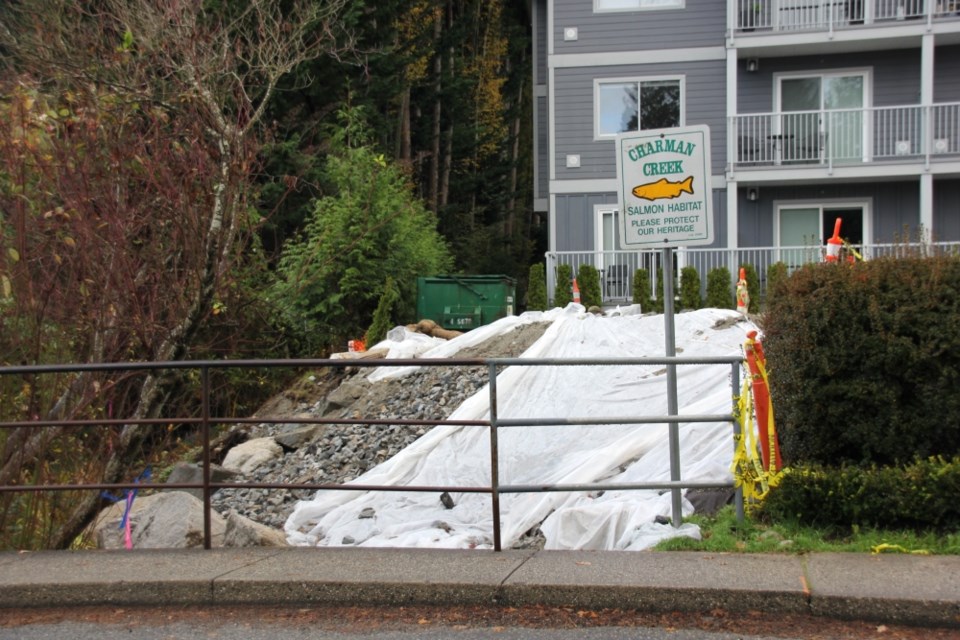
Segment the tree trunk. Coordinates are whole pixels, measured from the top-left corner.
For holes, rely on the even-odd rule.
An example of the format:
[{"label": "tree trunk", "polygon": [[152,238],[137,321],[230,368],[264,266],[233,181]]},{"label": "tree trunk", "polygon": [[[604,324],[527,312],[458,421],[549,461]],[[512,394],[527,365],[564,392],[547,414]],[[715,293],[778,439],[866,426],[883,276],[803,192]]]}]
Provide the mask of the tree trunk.
[{"label": "tree trunk", "polygon": [[[520,150],[520,139],[522,108],[523,104],[524,76],[521,76],[515,102],[513,106],[514,116],[511,128],[512,142],[510,160],[509,191],[509,197],[507,205],[507,215],[505,223],[504,234],[508,241],[512,240],[516,223],[517,209],[518,172]],[[508,57],[506,68],[508,75],[512,75],[512,68]],[[523,61],[526,55],[522,53],[521,62],[521,70],[523,67]]]},{"label": "tree trunk", "polygon": [[[449,202],[449,193],[450,177],[452,169],[453,143],[454,127],[452,117],[446,128],[444,145],[441,180],[438,201],[438,209],[446,206]],[[455,53],[452,43],[448,50],[447,73],[451,79],[454,75]],[[453,24],[453,6],[451,0],[448,0],[446,13],[448,30],[452,32]]]},{"label": "tree trunk", "polygon": [[438,52],[443,28],[443,11],[437,11],[435,16],[434,33],[435,48],[437,52],[434,61],[434,103],[431,142],[431,152],[428,197],[429,208],[436,213],[438,208],[440,161],[441,139],[441,121],[442,55]]},{"label": "tree trunk", "polygon": [[397,147],[397,159],[408,173],[412,168],[411,125],[410,85],[406,85],[402,91],[401,98],[399,118],[399,131]]}]

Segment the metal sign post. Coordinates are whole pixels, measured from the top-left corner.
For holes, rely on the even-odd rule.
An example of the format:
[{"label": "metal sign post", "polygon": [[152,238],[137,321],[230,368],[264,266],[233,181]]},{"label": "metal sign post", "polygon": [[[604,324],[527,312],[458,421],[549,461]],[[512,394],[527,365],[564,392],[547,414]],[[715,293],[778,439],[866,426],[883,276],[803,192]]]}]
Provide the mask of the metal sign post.
[{"label": "metal sign post", "polygon": [[[673,248],[662,248],[663,270],[665,349],[665,356],[670,357],[676,356],[674,310],[674,287]],[[671,481],[677,482],[681,481],[680,466],[679,433],[679,422],[671,420],[668,424],[669,450]],[[666,368],[667,372],[667,415],[678,416],[677,369],[677,364],[668,364]],[[678,487],[671,488],[672,523],[675,528],[679,527],[682,521],[682,490]]]},{"label": "metal sign post", "polygon": [[[686,127],[620,133],[616,139],[618,195],[620,208],[619,229],[621,244],[626,248],[662,248],[663,272],[663,300],[666,356],[673,358],[676,354],[674,312],[674,279],[673,248],[712,244],[714,237],[712,206],[710,129],[706,124]],[[671,482],[680,482],[679,420],[668,421]],[[676,364],[667,364],[668,417],[678,417],[678,401]],[[679,528],[682,520],[682,492],[678,486],[671,489],[672,503],[672,525]]]}]

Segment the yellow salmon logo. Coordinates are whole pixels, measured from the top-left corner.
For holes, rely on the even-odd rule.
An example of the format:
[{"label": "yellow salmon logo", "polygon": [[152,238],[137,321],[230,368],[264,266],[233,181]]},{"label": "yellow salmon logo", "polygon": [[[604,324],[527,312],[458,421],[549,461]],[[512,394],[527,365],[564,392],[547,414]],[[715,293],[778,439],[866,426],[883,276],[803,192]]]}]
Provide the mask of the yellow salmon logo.
[{"label": "yellow salmon logo", "polygon": [[633,188],[632,193],[635,197],[652,201],[660,199],[671,199],[679,197],[681,193],[694,194],[693,185],[693,176],[689,176],[684,180],[680,182],[672,182],[664,178],[654,182],[637,186]]}]

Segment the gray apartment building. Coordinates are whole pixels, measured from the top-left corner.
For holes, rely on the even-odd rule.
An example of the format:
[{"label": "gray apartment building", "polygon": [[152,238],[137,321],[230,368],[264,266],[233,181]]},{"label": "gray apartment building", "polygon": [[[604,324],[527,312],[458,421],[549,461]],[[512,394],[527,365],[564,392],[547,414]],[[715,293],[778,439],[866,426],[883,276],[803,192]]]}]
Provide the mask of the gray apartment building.
[{"label": "gray apartment building", "polygon": [[655,272],[657,253],[622,252],[616,230],[618,225],[615,136],[623,131],[706,124],[711,131],[714,246],[678,251],[679,264],[694,264],[704,273],[713,266],[752,263],[762,275],[771,262],[782,261],[792,266],[818,258],[839,217],[844,238],[868,257],[882,254],[890,245],[920,239],[936,243],[960,242],[960,0],[532,0],[534,51],[535,208],[548,219],[548,282],[553,285],[556,265],[589,263],[601,270],[605,300],[614,301],[630,297],[629,274],[641,266]]}]

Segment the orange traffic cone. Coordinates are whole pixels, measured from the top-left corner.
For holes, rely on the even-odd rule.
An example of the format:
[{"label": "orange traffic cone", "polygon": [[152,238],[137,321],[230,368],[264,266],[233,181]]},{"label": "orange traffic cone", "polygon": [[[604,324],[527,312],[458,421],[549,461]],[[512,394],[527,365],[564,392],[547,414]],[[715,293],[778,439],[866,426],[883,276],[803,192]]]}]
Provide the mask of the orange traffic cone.
[{"label": "orange traffic cone", "polygon": [[580,290],[579,289],[576,278],[574,278],[572,284],[572,294],[573,302],[580,304],[581,302]]},{"label": "orange traffic cone", "polygon": [[830,263],[834,263],[838,261],[840,252],[843,242],[840,236],[841,218],[836,218],[833,236],[827,240],[826,255],[826,261]]}]

